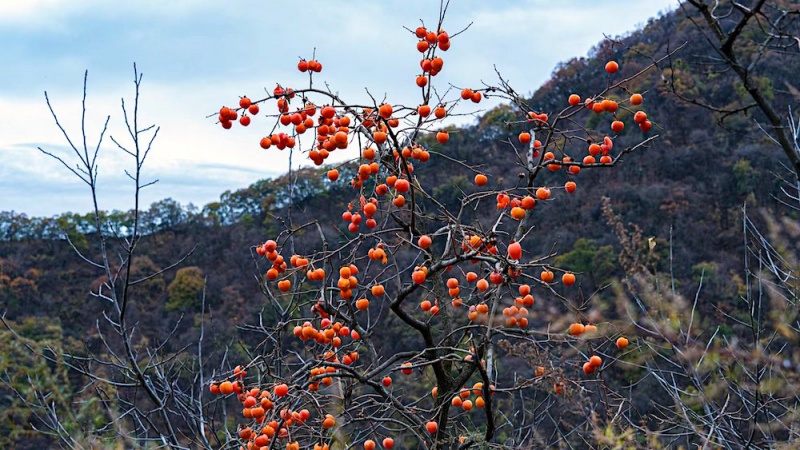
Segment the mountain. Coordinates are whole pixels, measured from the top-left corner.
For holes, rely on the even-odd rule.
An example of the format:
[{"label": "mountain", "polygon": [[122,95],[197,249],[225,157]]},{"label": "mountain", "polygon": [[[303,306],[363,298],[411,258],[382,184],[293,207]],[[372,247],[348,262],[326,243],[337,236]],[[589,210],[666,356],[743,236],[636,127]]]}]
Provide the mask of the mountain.
[{"label": "mountain", "polygon": [[[626,223],[637,224],[645,237],[653,237],[658,257],[652,269],[673,275],[681,293],[691,297],[701,277],[705,280],[704,298],[716,300],[698,305],[698,311],[709,316],[721,314],[717,304],[737,301],[744,267],[743,208],[762,227],[776,210],[782,211],[783,155],[755,123],[763,118],[753,109],[729,116],[693,105],[688,99],[736,108],[748,101],[735,76],[712,68],[712,53],[700,31],[678,11],[651,20],[643,29],[599,44],[585,57],[563,62],[527,102],[537,110],[552,112],[562,109],[569,94],[602,91],[608,79],[598,76],[607,60],[619,60],[623,77],[631,76],[650,65],[652,55],[663,55],[680,46],[679,51],[628,87],[645,95],[644,107],[659,138],[627,156],[614,170],[586,170],[579,175],[577,192],[555,206],[546,205],[536,212],[537,244],[528,250],[544,255],[556,251],[556,262],[582,273],[584,292],[588,295],[625,275],[617,261],[622,246],[603,214],[603,196]],[[269,321],[277,314],[266,306],[258,283],[262,276],[254,248],[281,230],[280,218],[292,213],[294,223],[316,220],[328,227],[344,229],[341,213],[353,194],[347,182],[358,168],[347,165],[336,183],[325,180],[325,168],[308,168],[271,180],[262,180],[246,188],[222,193],[220,200],[193,211],[166,198],[141,213],[145,235],[135,266],[141,275],[167,268],[178,258],[188,255],[181,269],[168,271],[135,287],[132,315],[142,336],[175,335],[164,351],[175,352],[197,341],[200,320],[205,322],[207,361],[220,357],[221,349],[238,349],[240,356],[259,345],[258,338],[243,328],[261,315]],[[52,218],[33,218],[4,212],[0,216],[0,310],[24,338],[38,343],[49,338],[77,351],[84,346],[99,346],[97,322],[107,305],[88,294],[103,282],[102,274],[84,262],[70,245],[89,255],[97,255],[91,215],[67,214]],[[443,202],[457,203],[460,190],[469,190],[473,172],[449,163],[450,158],[478,165],[497,183],[510,183],[517,175],[514,156],[502,139],[514,139],[523,128],[505,123],[514,108],[505,104],[479,117],[475,125],[459,128],[443,148],[429,138],[430,146],[448,157],[433,154],[431,160],[417,169],[418,177],[433,184]],[[787,52],[764,61],[759,74],[766,90],[782,112],[797,103],[795,74],[800,73],[800,59]],[[114,211],[103,217],[103,225],[125,234],[134,213]],[[10,393],[0,400],[12,424],[31,419]],[[628,129],[614,143],[623,149],[644,137],[638,129]],[[6,334],[0,337],[0,355],[23,356]],[[80,379],[38,366],[37,371],[52,377],[69,376],[71,392],[78,393]],[[398,328],[380,339],[386,348],[403,348]],[[582,126],[604,128],[611,119],[590,115]],[[563,173],[545,173],[543,183],[562,185]],[[15,436],[4,420],[0,435]],[[25,446],[2,437],[0,444]],[[781,212],[796,221],[797,211]],[[65,229],[71,244],[60,238]]]}]

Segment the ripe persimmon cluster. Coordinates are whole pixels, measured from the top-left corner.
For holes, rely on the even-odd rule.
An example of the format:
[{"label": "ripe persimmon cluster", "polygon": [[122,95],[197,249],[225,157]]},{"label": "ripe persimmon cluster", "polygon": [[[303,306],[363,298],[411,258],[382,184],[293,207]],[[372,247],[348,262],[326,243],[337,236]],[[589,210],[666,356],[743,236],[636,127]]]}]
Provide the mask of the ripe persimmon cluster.
[{"label": "ripe persimmon cluster", "polygon": [[[420,27],[413,31],[422,57],[416,81],[423,98],[412,107],[383,100],[364,105],[348,104],[331,91],[314,88],[313,79],[323,66],[315,59],[299,61],[296,69],[309,75],[309,86],[298,90],[277,85],[268,97],[254,101],[242,96],[238,108],[221,108],[217,119],[225,129],[237,121],[244,127],[263,109],[273,121],[272,131],[260,139],[261,148],[298,149],[316,166],[324,165],[333,152],[354,152],[349,162],[319,171],[325,182],[351,187],[354,193],[335,227],[341,248],[296,255],[294,246],[276,236],[255,247],[256,253],[267,260],[264,289],[281,304],[290,305],[277,333],[284,333],[283,325],[293,324],[294,344],[304,351],[293,375],[244,390],[244,376],[211,386],[221,393],[238,393],[250,423],[238,434],[251,448],[283,438],[288,449],[298,443],[294,430],[315,424],[315,448],[326,448],[334,433],[326,430],[342,426],[333,415],[323,413],[324,401],[308,393],[324,393],[336,378],[356,380],[387,404],[400,404],[391,371],[411,376],[438,362],[426,356],[452,351],[443,358],[475,371],[486,371],[487,360],[472,340],[497,332],[515,338],[529,336],[535,305],[532,284],[554,293],[556,286],[566,292],[579,281],[575,273],[527,257],[523,242],[536,205],[546,205],[577,191],[576,178],[583,168],[615,164],[615,138],[626,129],[620,111],[629,111],[642,132],[653,126],[640,106],[644,96],[635,92],[626,100],[613,99],[610,92],[625,89],[620,82],[599,94],[584,100],[577,94],[570,94],[562,112],[555,114],[527,107],[507,89],[488,87],[484,89],[462,88],[452,101],[432,91],[432,79],[442,72],[445,63],[440,53],[448,50],[452,42],[447,32]],[[418,226],[413,220],[426,221],[418,199],[435,200],[415,173],[415,165],[425,164],[450,142],[452,130],[442,126],[459,101],[476,103],[502,92],[519,105],[520,121],[506,124],[526,127],[506,143],[524,146],[528,185],[507,186],[484,167],[473,167],[475,190],[465,196],[464,205],[490,204],[482,210],[497,216],[494,228],[463,223],[448,211],[438,215],[448,226]],[[369,339],[386,310],[417,329],[447,321],[458,322],[469,338],[444,350],[427,348],[416,356],[384,362],[385,355],[376,355]],[[576,148],[586,156],[569,155],[574,137],[559,131],[559,121],[591,112],[611,116],[610,133],[589,133]],[[492,405],[482,381],[453,395],[453,390],[437,399],[436,410],[446,415],[449,405],[467,411]],[[570,346],[601,337],[595,325],[583,325],[579,308],[575,308],[577,319],[560,338]],[[438,439],[445,431],[441,417],[405,425],[408,430],[418,426],[422,439]],[[551,380],[553,393],[563,394],[568,386],[560,373],[535,366],[535,377]],[[567,175],[562,188],[533,182],[537,173]],[[366,450],[375,449],[381,437],[384,449],[394,446],[392,437],[359,435]],[[588,376],[603,368],[604,361],[593,350],[582,371]],[[619,72],[620,65],[612,61],[605,66],[609,80]],[[382,230],[378,221],[395,222],[395,229]],[[626,338],[620,336],[615,345],[620,351],[629,344]],[[468,270],[462,264],[476,264],[478,268]],[[276,286],[280,294],[272,296],[271,286]],[[462,380],[453,386],[466,386]]]}]

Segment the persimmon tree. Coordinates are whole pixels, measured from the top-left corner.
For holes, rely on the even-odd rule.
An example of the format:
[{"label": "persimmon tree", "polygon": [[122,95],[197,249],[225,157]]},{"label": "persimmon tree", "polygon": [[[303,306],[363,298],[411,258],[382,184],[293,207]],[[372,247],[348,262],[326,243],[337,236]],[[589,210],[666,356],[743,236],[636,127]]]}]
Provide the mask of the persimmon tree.
[{"label": "persimmon tree", "polygon": [[[498,83],[455,87],[442,80],[447,74],[447,50],[458,43],[458,34],[445,31],[445,3],[436,21],[408,30],[408,45],[416,45],[421,60],[407,63],[418,71],[408,80],[419,88],[414,99],[367,98],[359,103],[345,99],[320,79],[325,73],[316,55],[298,61],[297,69],[308,76],[305,86],[274,86],[264,98],[243,97],[212,116],[222,128],[258,128],[252,141],[266,151],[286,151],[289,158],[307,158],[334,189],[349,189],[348,201],[341,205],[342,221],[332,224],[287,204],[287,213],[277,218],[283,230],[251,246],[256,275],[275,322],[256,319],[242,327],[260,335],[262,344],[232,370],[213,380],[208,387],[224,404],[241,412],[236,436],[225,445],[247,448],[422,448],[519,447],[550,444],[559,440],[586,442],[597,425],[590,410],[598,413],[604,426],[615,426],[623,400],[609,389],[602,376],[631,342],[610,322],[587,313],[590,302],[580,290],[580,275],[552,265],[552,252],[537,251],[553,235],[537,226],[537,217],[554,208],[564,196],[579,195],[583,187],[579,176],[583,170],[611,170],[627,156],[647,147],[657,136],[643,106],[646,93],[628,91],[627,84],[664,60],[655,60],[643,70],[632,74],[614,60],[593,75],[607,80],[604,90],[565,95],[563,109],[542,112],[514,90],[498,71]],[[470,113],[485,97],[507,101],[515,117],[504,121],[510,134],[500,138],[498,158],[514,158],[519,170],[506,177],[489,176],[489,162],[452,157],[459,129],[448,127],[448,116]],[[424,172],[426,164],[439,157],[452,171],[466,174],[475,183],[444,199],[434,174]],[[585,428],[566,438],[557,417],[578,404]],[[637,135],[636,143],[622,148],[614,143],[621,132]],[[404,342],[388,342],[385,333],[390,328],[399,329]],[[598,115],[596,130],[585,127],[587,115]],[[559,311],[557,320],[545,321],[543,309]],[[574,401],[594,397],[600,408]],[[343,163],[325,165],[333,153]],[[560,411],[559,402],[574,402]]]}]

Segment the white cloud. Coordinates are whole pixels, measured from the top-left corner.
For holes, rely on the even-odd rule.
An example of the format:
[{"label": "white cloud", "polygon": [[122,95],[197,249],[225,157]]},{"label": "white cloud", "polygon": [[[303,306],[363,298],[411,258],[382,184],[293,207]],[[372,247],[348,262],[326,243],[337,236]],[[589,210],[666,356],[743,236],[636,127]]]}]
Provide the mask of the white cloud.
[{"label": "white cloud", "polygon": [[48,13],[52,14],[56,11],[64,11],[73,10],[80,7],[80,2],[66,2],[59,0],[30,0],[26,1],[10,1],[0,2],[0,17],[3,22],[10,22],[31,21],[42,17],[43,13]]},{"label": "white cloud", "polygon": [[[0,23],[10,26],[28,28],[40,28],[56,26],[60,29],[68,29],[64,25],[63,20],[76,15],[86,15],[98,17],[127,16],[135,15],[146,16],[178,17],[190,13],[199,13],[213,7],[215,2],[204,0],[171,0],[167,2],[159,0],[138,0],[134,2],[99,0],[25,0],[21,1],[10,0],[0,2]],[[224,5],[218,8],[224,10]]]}]

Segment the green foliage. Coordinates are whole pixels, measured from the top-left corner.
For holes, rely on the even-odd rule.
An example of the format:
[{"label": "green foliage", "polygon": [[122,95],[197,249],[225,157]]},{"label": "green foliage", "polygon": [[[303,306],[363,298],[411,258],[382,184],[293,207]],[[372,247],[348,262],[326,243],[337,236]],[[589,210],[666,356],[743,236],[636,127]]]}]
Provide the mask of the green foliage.
[{"label": "green foliage", "polygon": [[[756,89],[760,90],[767,100],[775,100],[775,93],[772,80],[768,77],[764,76],[762,77],[751,77],[751,82]],[[750,99],[750,95],[742,82],[737,82],[733,85],[737,94],[742,101],[746,101]]]},{"label": "green foliage", "polygon": [[201,302],[201,297],[205,284],[205,277],[202,270],[198,267],[194,266],[189,266],[178,270],[174,279],[167,288],[169,299],[166,305],[166,311],[174,311],[178,310],[183,311],[199,309]]},{"label": "green foliage", "polygon": [[757,181],[758,181],[756,172],[749,160],[742,158],[735,163],[732,168],[737,195],[741,196],[745,196],[751,193],[755,190]]},{"label": "green foliage", "polygon": [[718,272],[718,265],[714,262],[704,261],[692,266],[693,281],[698,285],[701,281],[704,283],[714,283],[718,277],[717,270]]},{"label": "green foliage", "polygon": [[692,98],[697,97],[703,90],[703,86],[700,82],[699,78],[695,76],[689,64],[684,60],[679,58],[674,61],[671,68],[664,71],[661,75],[670,80],[671,86],[677,92],[684,96]]},{"label": "green foliage", "polygon": [[152,203],[148,211],[142,215],[141,220],[146,229],[148,234],[154,232],[164,230],[171,229],[186,221],[187,217],[187,213],[178,202],[170,198],[168,198]]},{"label": "green foliage", "polygon": [[15,332],[4,327],[0,332],[0,448],[28,448],[46,441],[52,443],[46,448],[52,448],[56,438],[45,438],[32,427],[42,428],[41,419],[34,414],[34,406],[45,402],[56,413],[63,428],[63,435],[72,437],[76,443],[98,449],[96,438],[101,437],[96,428],[107,422],[102,407],[96,399],[78,399],[79,390],[69,381],[67,364],[61,358],[63,343],[61,326],[51,319],[28,317],[18,323],[6,322]]},{"label": "green foliage", "polygon": [[56,221],[59,226],[64,232],[69,241],[79,250],[86,250],[88,247],[88,241],[83,233],[80,232],[80,216],[67,214],[68,215],[63,215],[57,218]]},{"label": "green foliage", "polygon": [[461,203],[462,193],[470,189],[470,182],[465,175],[457,175],[449,178],[445,181],[433,188],[433,195],[447,207],[451,211],[458,211]]},{"label": "green foliage", "polygon": [[482,139],[495,139],[501,136],[507,132],[508,128],[507,124],[512,123],[517,120],[517,113],[512,105],[504,104],[491,109],[480,118],[478,129],[480,130]]},{"label": "green foliage", "polygon": [[596,285],[605,284],[615,272],[617,269],[617,256],[612,246],[608,245],[598,247],[591,241],[585,238],[581,237],[574,243],[571,251],[561,254],[554,259],[557,266],[570,268],[573,271],[589,277]]}]

